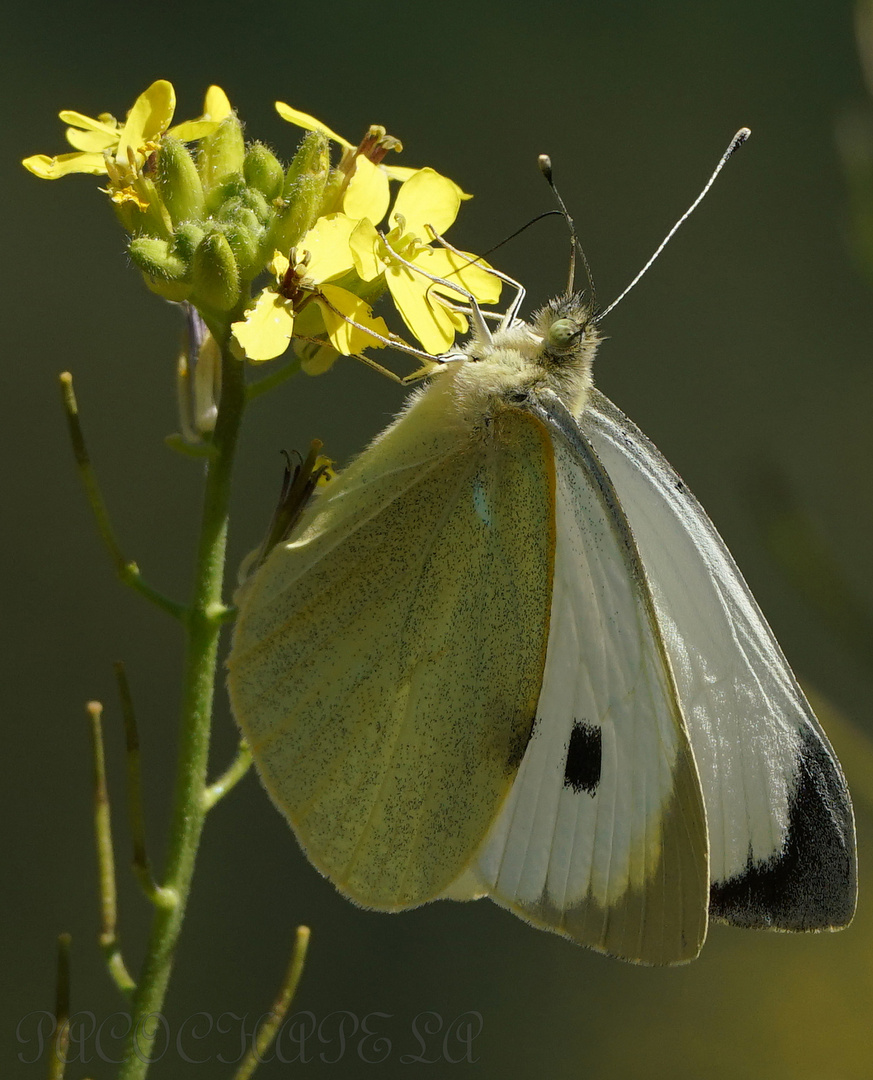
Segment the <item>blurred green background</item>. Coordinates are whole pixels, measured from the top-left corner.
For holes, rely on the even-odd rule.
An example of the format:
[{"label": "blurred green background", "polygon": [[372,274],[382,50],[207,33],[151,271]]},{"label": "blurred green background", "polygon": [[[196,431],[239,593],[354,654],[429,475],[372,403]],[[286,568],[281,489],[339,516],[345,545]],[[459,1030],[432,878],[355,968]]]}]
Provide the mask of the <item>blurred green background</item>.
[{"label": "blurred green background", "polygon": [[[254,136],[289,157],[297,135],[273,113],[275,97],[311,112],[354,141],[374,121],[404,140],[403,165],[433,165],[473,193],[450,237],[459,246],[484,250],[552,204],[534,159],[547,150],[606,301],[623,288],[700,187],[736,128],[749,124],[754,135],[642,285],[607,320],[597,382],[655,440],[702,500],[732,548],[796,671],[861,731],[871,732],[871,655],[863,639],[841,634],[782,572],[765,539],[774,476],[793,498],[863,608],[873,595],[870,548],[873,531],[873,310],[870,287],[852,260],[847,192],[834,132],[844,116],[866,105],[849,4],[832,0],[663,0],[479,3],[188,4],[98,3],[21,5],[5,31],[3,216],[6,319],[3,395],[5,777],[3,793],[2,1076],[38,1076],[33,1012],[52,1007],[56,933],[73,932],[73,1010],[91,1010],[99,1023],[121,1007],[99,959],[85,700],[105,700],[120,868],[122,940],[132,964],[140,954],[149,913],[124,869],[123,758],[110,661],[126,660],[140,716],[152,848],[159,854],[172,775],[181,646],[174,625],[114,583],[74,475],[54,377],[72,369],[90,443],[124,548],[159,588],[184,597],[198,509],[199,466],[166,450],[161,439],[176,428],[172,374],[182,324],[175,310],[148,293],[126,261],[123,237],[90,177],[41,183],[16,164],[26,153],[63,151],[59,108],[120,114],[155,77],[175,83],[181,119],[198,113],[207,84],[222,84]],[[341,1077],[409,1075],[427,1010],[448,1024],[468,1010],[483,1017],[471,1064],[446,1062],[440,1035],[425,1038],[437,1075],[635,1078],[869,1078],[873,1073],[873,925],[869,855],[873,778],[864,748],[842,724],[831,729],[855,795],[862,863],[859,915],[847,933],[794,938],[714,927],[698,962],[667,972],[626,967],[529,928],[492,904],[439,904],[391,918],[354,909],[309,867],[252,775],[209,820],[168,1010],[175,1024],[199,1012],[257,1017],[271,1001],[298,921],[313,926],[310,961],[295,1005],[326,1024],[297,1073]],[[403,391],[348,359],[318,379],[301,376],[251,408],[238,469],[231,566],[261,539],[281,478],[281,448],[305,448],[314,435],[343,463],[397,410]],[[567,245],[562,224],[552,219],[512,242],[494,260],[527,285],[532,306],[563,287]],[[172,1047],[154,1071],[155,1077],[230,1076],[234,1034],[198,1041],[190,1035],[187,1064]],[[385,1060],[357,1035],[339,1046],[335,1010],[346,1010],[392,1039]],[[216,771],[232,757],[236,733],[221,694],[215,741]],[[91,1038],[68,1077],[111,1077]],[[294,1071],[274,1061],[259,1073],[266,1080]],[[104,1055],[118,1049],[104,1027]]]}]

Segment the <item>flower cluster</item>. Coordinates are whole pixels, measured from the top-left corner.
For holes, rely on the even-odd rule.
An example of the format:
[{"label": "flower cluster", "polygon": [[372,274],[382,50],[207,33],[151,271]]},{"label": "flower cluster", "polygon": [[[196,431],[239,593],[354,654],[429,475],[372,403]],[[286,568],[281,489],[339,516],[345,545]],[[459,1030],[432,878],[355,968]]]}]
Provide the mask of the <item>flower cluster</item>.
[{"label": "flower cluster", "polygon": [[[467,195],[452,181],[429,168],[413,169],[386,164],[385,157],[403,147],[381,127],[372,127],[357,147],[310,116],[277,101],[279,116],[307,131],[295,156],[286,166],[262,142],[245,143],[240,122],[221,88],[209,88],[201,117],[172,126],[176,97],[171,83],[159,79],[139,96],[123,123],[104,113],[95,119],[70,110],[61,113],[73,152],[53,157],[39,154],[25,159],[23,165],[40,178],[55,179],[77,172],[107,177],[106,192],[130,238],[129,254],[151,289],[173,302],[187,302],[198,312],[218,341],[228,342],[237,355],[255,363],[283,355],[294,339],[311,374],[326,369],[338,354],[352,355],[401,341],[371,310],[371,304],[387,292],[405,325],[431,356],[446,351],[467,322],[454,305],[470,294],[483,304],[499,298],[501,282],[481,260],[448,246],[442,239]],[[331,168],[329,144],[341,147],[340,163]],[[265,288],[252,288],[264,271],[271,276]],[[389,214],[391,182],[400,184]]]}]

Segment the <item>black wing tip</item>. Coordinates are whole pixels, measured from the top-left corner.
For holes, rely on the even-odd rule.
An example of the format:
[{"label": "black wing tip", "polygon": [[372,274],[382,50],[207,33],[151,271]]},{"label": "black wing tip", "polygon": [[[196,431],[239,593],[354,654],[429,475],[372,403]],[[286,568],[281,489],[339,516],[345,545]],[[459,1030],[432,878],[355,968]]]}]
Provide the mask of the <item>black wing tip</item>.
[{"label": "black wing tip", "polygon": [[790,805],[789,828],[781,854],[753,865],[751,858],[746,871],[728,881],[713,883],[710,892],[710,913],[713,918],[742,927],[794,931],[836,930],[850,924],[856,907],[857,877],[853,812],[843,776],[831,752],[813,728],[803,729],[798,760],[798,782]]},{"label": "black wing tip", "polygon": [[712,919],[742,928],[798,932],[812,932],[843,929],[853,920],[856,903],[856,886],[853,874],[848,873],[839,881],[830,880],[823,889],[806,889],[791,881],[786,887],[780,868],[781,860],[776,860],[773,865],[755,869],[728,882],[713,884],[710,895],[710,914]]}]

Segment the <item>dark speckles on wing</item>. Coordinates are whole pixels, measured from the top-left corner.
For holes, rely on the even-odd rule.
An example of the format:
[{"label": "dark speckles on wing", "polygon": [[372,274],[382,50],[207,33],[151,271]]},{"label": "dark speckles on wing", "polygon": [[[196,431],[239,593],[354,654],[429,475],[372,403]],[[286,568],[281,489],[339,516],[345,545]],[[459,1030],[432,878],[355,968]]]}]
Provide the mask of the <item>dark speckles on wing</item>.
[{"label": "dark speckles on wing", "polygon": [[590,725],[584,722],[575,721],[570,735],[565,766],[563,786],[568,787],[578,794],[585,790],[591,797],[595,795],[601,776],[601,730],[599,726]]},{"label": "dark speckles on wing", "polygon": [[713,883],[711,890],[710,911],[713,917],[739,926],[793,930],[812,930],[846,925],[854,913],[856,886],[852,811],[838,766],[813,731],[804,731],[798,761],[798,783],[790,805],[790,821],[784,849],[779,855],[762,863],[750,863],[746,871],[726,882]]},{"label": "dark speckles on wing", "polygon": [[517,730],[514,735],[507,754],[506,771],[508,775],[514,776],[518,770],[528,745],[534,733],[537,722],[535,718],[531,722],[529,728]]}]

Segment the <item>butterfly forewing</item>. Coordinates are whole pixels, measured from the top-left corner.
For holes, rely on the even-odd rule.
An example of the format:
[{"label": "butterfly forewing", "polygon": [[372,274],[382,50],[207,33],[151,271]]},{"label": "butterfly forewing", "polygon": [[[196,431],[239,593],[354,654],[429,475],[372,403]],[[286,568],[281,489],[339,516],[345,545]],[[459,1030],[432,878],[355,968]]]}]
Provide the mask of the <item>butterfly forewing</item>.
[{"label": "butterfly forewing", "polygon": [[653,444],[605,397],[596,392],[579,421],[609,472],[630,521],[648,575],[699,770],[710,828],[711,915],[739,925],[800,930],[846,925],[854,912],[856,888],[853,817],[850,799],[839,764],[729,552],[702,508]]},{"label": "butterfly forewing", "polygon": [[[276,548],[250,587],[228,665],[234,709],[271,796],[289,818],[311,859],[343,892],[365,906],[393,910],[433,899],[469,862],[508,791],[530,735],[544,665],[552,575],[554,466],[548,436],[541,422],[529,415],[509,413],[496,421],[486,439],[440,437],[433,445],[416,445],[418,424],[398,425],[332,485],[303,522],[296,540]],[[397,439],[413,441],[399,453]]]}]

